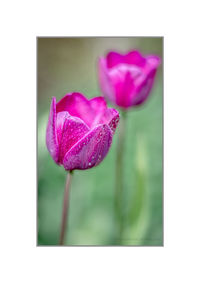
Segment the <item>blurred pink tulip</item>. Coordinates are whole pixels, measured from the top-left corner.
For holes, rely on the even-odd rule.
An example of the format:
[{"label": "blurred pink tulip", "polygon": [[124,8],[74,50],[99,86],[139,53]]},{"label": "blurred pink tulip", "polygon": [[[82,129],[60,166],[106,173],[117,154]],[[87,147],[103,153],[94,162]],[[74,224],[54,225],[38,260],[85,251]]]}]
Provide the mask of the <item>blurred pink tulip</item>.
[{"label": "blurred pink tulip", "polygon": [[116,52],[109,52],[105,58],[101,57],[99,60],[99,80],[101,89],[106,98],[108,98],[111,102],[120,107],[125,109],[142,104],[148,97],[153,85],[157,69],[160,63],[160,57],[153,55],[142,56],[139,51],[134,50],[124,55],[120,54]]},{"label": "blurred pink tulip", "polygon": [[46,142],[48,150],[54,161],[59,165],[63,165],[66,170],[71,170],[78,169],[83,170],[96,166],[104,159],[108,152],[111,145],[113,135],[119,121],[119,114],[117,110],[108,108],[103,97],[96,97],[90,100],[86,99],[81,93],[71,93],[65,95],[57,104],[54,96],[52,100],[46,134]]}]

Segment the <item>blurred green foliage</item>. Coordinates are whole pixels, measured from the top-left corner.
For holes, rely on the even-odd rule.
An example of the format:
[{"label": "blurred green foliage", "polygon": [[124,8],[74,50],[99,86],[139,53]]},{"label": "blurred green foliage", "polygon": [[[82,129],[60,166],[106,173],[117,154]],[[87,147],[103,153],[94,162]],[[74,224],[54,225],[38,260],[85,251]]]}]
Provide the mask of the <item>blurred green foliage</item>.
[{"label": "blurred green foliage", "polygon": [[[51,158],[46,148],[45,141],[46,126],[48,118],[51,97],[56,95],[57,101],[66,93],[74,91],[82,92],[89,97],[101,95],[97,78],[97,59],[111,49],[123,52],[133,49],[140,49],[143,53],[156,54],[162,57],[162,38],[137,38],[38,38],[38,123],[38,200],[37,204],[38,216],[38,245],[58,245],[64,188],[67,174],[63,168],[56,165]],[[123,203],[125,224],[122,245],[142,245],[155,246],[163,244],[163,187],[162,149],[163,145],[162,135],[163,113],[163,87],[162,64],[157,76],[155,85],[148,101],[143,106],[130,110],[127,116],[127,131],[125,143],[124,163],[125,173],[124,180],[125,186]],[[119,134],[117,130],[109,153],[103,162],[98,166],[89,170],[81,171],[75,171],[73,175],[70,197],[70,204],[67,237],[67,245],[113,245],[116,235],[116,229],[114,213],[114,196],[116,148],[116,142]]]}]

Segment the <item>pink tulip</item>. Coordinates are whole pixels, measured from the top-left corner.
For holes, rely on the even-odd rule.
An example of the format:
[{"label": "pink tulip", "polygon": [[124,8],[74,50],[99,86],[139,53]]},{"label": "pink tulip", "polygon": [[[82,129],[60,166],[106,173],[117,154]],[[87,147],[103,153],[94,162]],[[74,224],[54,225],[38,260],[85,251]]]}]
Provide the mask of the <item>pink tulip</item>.
[{"label": "pink tulip", "polygon": [[78,169],[83,170],[96,166],[104,159],[108,152],[111,145],[113,135],[119,121],[119,114],[117,110],[108,108],[103,97],[96,97],[90,100],[86,99],[81,93],[71,93],[65,95],[57,104],[54,96],[52,100],[46,134],[46,142],[48,150],[54,161],[59,165],[63,165],[66,170],[71,170]]},{"label": "pink tulip", "polygon": [[130,107],[139,105],[143,103],[148,97],[153,85],[157,69],[160,63],[160,57],[153,55],[142,56],[139,51],[134,50],[124,55],[115,52],[111,52],[107,54],[106,58],[100,58],[99,63],[99,79],[101,88],[103,93],[111,102],[120,107],[126,109]]}]

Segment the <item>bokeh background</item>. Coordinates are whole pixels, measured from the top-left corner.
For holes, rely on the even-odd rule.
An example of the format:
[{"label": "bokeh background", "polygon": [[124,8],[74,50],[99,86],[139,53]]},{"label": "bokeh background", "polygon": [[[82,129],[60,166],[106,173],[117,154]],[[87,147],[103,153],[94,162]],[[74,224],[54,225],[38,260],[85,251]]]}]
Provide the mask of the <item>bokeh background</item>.
[{"label": "bokeh background", "polygon": [[[160,56],[163,62],[163,39],[159,37],[155,38],[151,37],[87,38],[47,38],[43,37],[37,39],[37,104],[38,126],[38,159],[37,174],[38,178],[37,205],[38,245],[58,245],[60,229],[63,196],[66,177],[66,173],[64,169],[53,162],[47,150],[45,143],[45,134],[51,100],[52,96],[56,96],[57,101],[69,92],[81,92],[88,97],[92,97],[101,95],[97,77],[97,63],[98,57],[104,55],[111,50],[126,52],[133,49],[138,49],[145,54],[156,54]],[[125,185],[123,202],[124,212],[124,233],[121,245],[163,246],[163,133],[163,65],[162,63],[158,71],[154,87],[148,100],[143,106],[133,109],[128,113],[124,160],[123,164],[125,173],[124,180]],[[98,166],[89,170],[74,172],[70,195],[70,202],[67,238],[67,245],[114,245],[116,234],[116,226],[114,214],[114,196],[116,149],[118,134],[117,130],[109,153],[103,162]]]}]

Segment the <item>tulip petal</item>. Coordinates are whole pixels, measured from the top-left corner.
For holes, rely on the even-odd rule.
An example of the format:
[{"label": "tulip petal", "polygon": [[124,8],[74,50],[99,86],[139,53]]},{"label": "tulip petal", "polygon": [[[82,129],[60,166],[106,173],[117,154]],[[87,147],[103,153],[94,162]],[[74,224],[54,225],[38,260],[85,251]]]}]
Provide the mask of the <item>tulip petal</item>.
[{"label": "tulip petal", "polygon": [[105,100],[103,97],[96,97],[88,101],[90,102],[91,109],[93,112],[94,113],[92,122],[91,126],[91,130],[93,128],[100,123],[101,123],[102,117],[103,116],[105,111],[106,111],[107,107]]},{"label": "tulip petal", "polygon": [[126,108],[130,107],[132,98],[132,94],[135,88],[134,82],[134,78],[129,71],[128,71],[125,76],[122,92],[118,99],[121,99],[120,105],[121,103],[125,109]]},{"label": "tulip petal", "polygon": [[84,170],[90,168],[97,165],[104,159],[107,154],[112,141],[112,133],[108,125],[104,124],[105,125],[100,125],[96,127],[92,130],[74,145],[66,154],[63,160],[63,165],[66,170],[72,170],[77,169]]},{"label": "tulip petal", "polygon": [[145,101],[148,97],[153,86],[156,72],[156,70],[152,70],[143,80],[138,86],[136,89],[135,94],[133,97],[132,104],[136,106],[139,105]]},{"label": "tulip petal", "polygon": [[80,93],[68,93],[70,94],[66,94],[57,104],[56,110],[58,114],[58,112],[65,111],[69,112],[70,115],[73,116],[80,118],[82,120],[89,126],[91,125],[91,122],[93,118],[93,114],[91,111],[91,107],[89,101]]},{"label": "tulip petal", "polygon": [[108,72],[108,70],[106,64],[106,60],[104,58],[100,58],[99,61],[99,69],[98,67],[99,72],[99,76],[100,86],[103,93],[111,102],[115,103],[115,98],[113,86],[112,86]]},{"label": "tulip petal", "polygon": [[159,56],[152,55],[148,55],[147,57],[146,55],[146,64],[144,68],[143,69],[143,75],[136,79],[135,84],[135,93],[137,93],[137,95],[134,95],[133,98],[132,104],[136,106],[139,105],[145,101],[148,97],[153,86],[157,69],[161,62]]},{"label": "tulip petal", "polygon": [[[129,70],[129,68],[123,70],[119,64],[119,67],[113,68],[111,72],[110,70],[109,76],[110,74],[110,79],[115,90],[115,104],[120,106],[121,107],[126,108],[130,106],[131,96],[132,92],[133,94],[134,86],[134,77]],[[137,74],[135,71],[135,76],[137,76]]]},{"label": "tulip petal", "polygon": [[95,118],[93,122],[93,125],[96,126],[99,124],[105,124],[109,125],[113,133],[115,132],[117,125],[119,121],[119,114],[117,110],[111,108],[107,108],[106,102],[104,98],[102,97],[96,97],[92,99],[91,98],[90,103],[92,108],[95,112]]},{"label": "tulip petal", "polygon": [[104,111],[107,107],[106,102],[104,98],[105,97],[95,97],[90,100],[89,101],[92,108],[95,112],[95,113],[97,112]]},{"label": "tulip petal", "polygon": [[58,143],[59,145],[62,138],[63,129],[64,123],[66,119],[69,115],[70,114],[66,111],[62,111],[62,112],[57,113],[56,122],[56,127],[57,137]]},{"label": "tulip petal", "polygon": [[116,52],[109,52],[106,57],[107,65],[108,68],[111,68],[121,63],[124,63],[124,56]]},{"label": "tulip petal", "polygon": [[146,57],[146,65],[144,69],[144,72],[147,73],[148,73],[153,70],[157,69],[161,62],[161,60],[159,56],[151,55],[150,55]]},{"label": "tulip petal", "polygon": [[119,113],[116,109],[110,108],[105,111],[104,116],[102,120],[102,123],[108,124],[111,129],[113,134],[114,134],[115,131],[120,119]]},{"label": "tulip petal", "polygon": [[46,144],[49,152],[55,162],[58,163],[59,152],[59,148],[58,143],[56,131],[56,98],[54,97],[53,96],[50,108],[49,120],[48,121],[46,133]]},{"label": "tulip petal", "polygon": [[80,119],[76,117],[70,116],[69,113],[65,120],[62,131],[62,136],[60,141],[59,154],[59,162],[62,163],[65,155],[75,143],[76,143],[90,131],[90,128]]},{"label": "tulip petal", "polygon": [[124,58],[125,63],[138,66],[140,67],[144,67],[146,63],[146,59],[142,56],[140,52],[136,50],[135,50],[133,51],[132,51],[125,55]]}]

